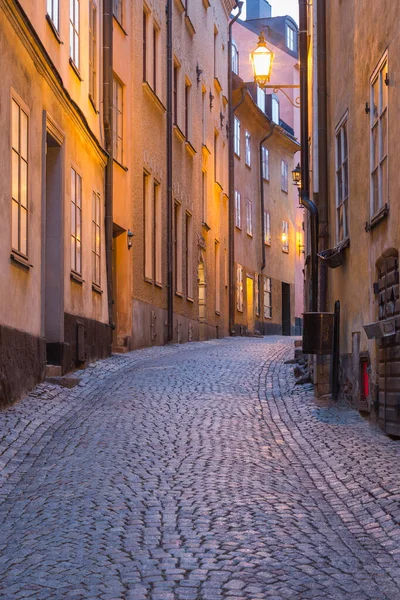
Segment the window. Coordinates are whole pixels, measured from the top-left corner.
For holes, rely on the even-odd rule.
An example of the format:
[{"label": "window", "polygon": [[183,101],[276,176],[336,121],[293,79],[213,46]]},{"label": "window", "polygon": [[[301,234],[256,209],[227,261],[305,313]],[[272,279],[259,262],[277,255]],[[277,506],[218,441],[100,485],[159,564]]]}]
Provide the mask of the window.
[{"label": "window", "polygon": [[113,152],[114,158],[118,163],[123,164],[123,87],[119,80],[114,75],[113,84]]},{"label": "window", "polygon": [[236,189],[235,192],[235,226],[239,229],[241,229],[241,197],[240,193]]},{"label": "window", "polygon": [[270,219],[270,215],[269,211],[264,211],[264,243],[267,245],[271,245],[271,230]]},{"label": "window", "polygon": [[265,91],[259,86],[257,86],[257,106],[264,112],[265,112],[266,104],[266,98]]},{"label": "window", "polygon": [[370,138],[371,152],[371,216],[374,216],[388,201],[388,162],[387,158],[388,150],[388,84],[387,80],[388,74],[388,67],[387,56],[385,54],[371,80],[371,101],[370,120],[371,134]]},{"label": "window", "polygon": [[217,130],[214,130],[214,178],[215,182],[219,182],[219,174],[220,176],[219,167],[219,135]]},{"label": "window", "polygon": [[251,236],[253,235],[252,220],[252,201],[248,199],[246,201],[246,217],[247,231],[247,235]]},{"label": "window", "polygon": [[180,295],[183,293],[182,284],[183,284],[182,279],[182,214],[182,208],[179,203],[175,203],[174,208],[174,247],[175,269],[175,292]]},{"label": "window", "polygon": [[180,68],[178,63],[174,62],[173,83],[173,114],[174,124],[178,125],[178,102],[179,96],[178,92],[179,88],[179,72]]},{"label": "window", "polygon": [[202,143],[203,145],[207,145],[207,104],[206,91],[204,88],[202,91]]},{"label": "window", "polygon": [[113,0],[113,15],[120,24],[122,24],[122,0]]},{"label": "window", "polygon": [[95,105],[96,99],[97,71],[97,11],[96,4],[91,0],[89,8],[89,95]]},{"label": "window", "polygon": [[71,270],[79,275],[82,274],[81,240],[82,220],[82,180],[80,175],[71,167]]},{"label": "window", "polygon": [[215,239],[215,312],[219,314],[220,312],[220,287],[221,283],[220,278],[220,251],[219,242]]},{"label": "window", "polygon": [[229,280],[229,268],[228,255],[228,251],[226,247],[224,250],[224,282],[225,288],[228,288]]},{"label": "window", "polygon": [[193,239],[193,235],[192,216],[188,213],[186,213],[186,230],[185,247],[186,269],[186,293],[188,298],[193,300]]},{"label": "window", "polygon": [[215,25],[214,26],[214,79],[218,79],[218,31]]},{"label": "window", "polygon": [[267,148],[263,147],[262,148],[262,176],[264,180],[269,180],[269,152]]},{"label": "window", "polygon": [[204,170],[202,170],[202,221],[203,223],[207,223],[207,172]]},{"label": "window", "polygon": [[28,115],[14,99],[12,99],[12,114],[11,118],[12,134],[12,164],[11,169],[12,191],[12,248],[26,257],[28,253],[27,243],[28,237],[28,147],[29,141],[28,128],[29,122]]},{"label": "window", "polygon": [[146,82],[147,80],[147,26],[147,20],[148,18],[147,13],[144,9],[143,14],[143,81]]},{"label": "window", "polygon": [[233,40],[232,43],[232,72],[238,75],[239,73],[239,52],[236,44]]},{"label": "window", "polygon": [[244,311],[243,310],[243,269],[242,265],[238,264],[237,265],[237,310],[240,312]]},{"label": "window", "polygon": [[289,49],[290,50],[295,51],[295,34],[296,34],[295,30],[291,27],[287,25],[286,28],[286,45]]},{"label": "window", "polygon": [[279,125],[280,119],[280,106],[278,97],[274,94],[272,94],[271,101],[271,117],[272,121]]},{"label": "window", "polygon": [[159,59],[158,55],[159,51],[159,29],[155,23],[153,25],[153,92],[158,93],[159,82],[158,79],[158,67]]},{"label": "window", "polygon": [[153,205],[151,200],[150,187],[150,177],[147,173],[143,173],[143,194],[144,226],[144,276],[146,280],[153,281],[153,241],[152,243],[153,235]]},{"label": "window", "polygon": [[251,165],[251,138],[250,134],[247,130],[245,133],[245,164],[250,167]]},{"label": "window", "polygon": [[348,236],[348,158],[347,135],[347,118],[345,118],[336,130],[336,232],[337,242],[340,242]]},{"label": "window", "polygon": [[240,122],[238,118],[234,116],[234,151],[238,157],[239,155],[240,157]]},{"label": "window", "polygon": [[288,191],[288,163],[282,159],[281,164],[281,190],[287,193]]},{"label": "window", "polygon": [[255,273],[255,313],[258,317],[260,314],[260,277],[258,273]]},{"label": "window", "polygon": [[281,237],[282,243],[282,251],[286,253],[290,252],[289,251],[289,223],[286,221],[282,221],[282,239]]},{"label": "window", "polygon": [[271,278],[267,277],[264,280],[264,318],[272,318],[272,285]]},{"label": "window", "polygon": [[70,0],[70,58],[76,67],[79,69],[80,63],[80,50],[79,46],[80,42],[79,35],[80,37],[80,0]]},{"label": "window", "polygon": [[59,31],[59,0],[47,0],[47,13],[51,20],[56,30]]},{"label": "window", "polygon": [[93,276],[92,280],[95,285],[100,287],[101,282],[100,275],[101,238],[101,201],[100,194],[93,191],[92,194],[92,240]]},{"label": "window", "polygon": [[155,281],[158,285],[162,285],[162,250],[161,243],[162,239],[161,216],[161,193],[160,184],[154,180],[153,187],[153,219],[154,217],[153,226],[153,249],[154,265],[153,269]]},{"label": "window", "polygon": [[185,105],[184,109],[185,119],[185,131],[184,131],[186,139],[189,140],[191,137],[191,83],[187,78],[185,81]]}]

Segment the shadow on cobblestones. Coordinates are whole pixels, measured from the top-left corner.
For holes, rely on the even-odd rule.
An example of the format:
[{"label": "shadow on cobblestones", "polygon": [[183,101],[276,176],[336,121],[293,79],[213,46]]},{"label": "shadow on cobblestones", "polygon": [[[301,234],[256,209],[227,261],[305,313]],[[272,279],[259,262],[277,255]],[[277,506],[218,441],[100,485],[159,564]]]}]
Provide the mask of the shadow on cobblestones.
[{"label": "shadow on cobblestones", "polygon": [[293,340],[277,337],[260,339],[231,339],[147,349],[108,359],[79,372],[80,384],[71,390],[43,384],[20,403],[0,413],[0,600],[70,600],[129,600],[308,599],[397,600],[400,596],[400,446],[370,426],[350,406],[315,401],[310,386],[295,386],[291,367],[283,363],[293,355]]}]

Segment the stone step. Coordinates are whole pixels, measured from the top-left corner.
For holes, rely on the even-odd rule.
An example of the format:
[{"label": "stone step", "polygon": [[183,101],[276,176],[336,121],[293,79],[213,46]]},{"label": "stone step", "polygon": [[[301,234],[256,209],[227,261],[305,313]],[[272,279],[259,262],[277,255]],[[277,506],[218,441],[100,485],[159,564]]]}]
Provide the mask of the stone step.
[{"label": "stone step", "polygon": [[129,348],[125,346],[113,346],[112,348],[112,352],[116,353],[120,353],[122,354],[127,353],[129,352]]},{"label": "stone step", "polygon": [[52,377],[60,377],[62,374],[61,366],[57,365],[51,365],[47,364],[46,367],[45,378]]}]

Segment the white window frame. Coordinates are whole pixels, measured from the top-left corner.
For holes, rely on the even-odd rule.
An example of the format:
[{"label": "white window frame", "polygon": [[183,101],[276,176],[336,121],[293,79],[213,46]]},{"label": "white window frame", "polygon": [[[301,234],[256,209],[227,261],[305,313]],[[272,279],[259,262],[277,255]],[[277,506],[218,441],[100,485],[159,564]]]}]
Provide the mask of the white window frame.
[{"label": "white window frame", "polygon": [[113,82],[113,158],[121,165],[123,165],[123,145],[123,122],[124,100],[124,85],[114,73]]},{"label": "white window frame", "polygon": [[265,245],[271,245],[271,236],[270,217],[270,213],[267,209],[264,212],[264,241]]},{"label": "white window frame", "polygon": [[279,99],[276,94],[272,94],[271,101],[271,120],[277,124],[279,125],[280,121],[280,104]]},{"label": "white window frame", "polygon": [[122,25],[123,21],[123,0],[113,0],[113,15],[116,20]]},{"label": "white window frame", "polygon": [[295,35],[296,31],[290,26],[286,24],[286,45],[291,51],[295,51]]},{"label": "white window frame", "polygon": [[251,137],[250,133],[246,129],[245,134],[245,164],[249,167],[251,167]]},{"label": "white window frame", "polygon": [[267,319],[272,319],[272,282],[270,277],[265,277],[264,280],[264,318]]},{"label": "white window frame", "polygon": [[82,275],[82,178],[75,168],[71,166],[71,271],[80,276]]},{"label": "white window frame", "polygon": [[[384,206],[388,201],[388,94],[389,88],[386,82],[388,75],[388,52],[386,51],[381,59],[370,80],[370,215],[372,219]],[[375,98],[376,84],[378,84],[378,103]],[[374,139],[375,134],[377,139],[377,148],[375,148]],[[374,157],[377,151],[379,157]],[[386,121],[386,133],[384,126]]]},{"label": "white window frame", "polygon": [[265,89],[264,91],[258,84],[257,86],[257,105],[263,113],[265,113],[266,99]]},{"label": "white window frame", "polygon": [[231,66],[232,64],[232,72],[238,75],[239,73],[239,51],[237,46],[235,42],[233,40],[232,43],[232,58],[231,56],[232,61]]},{"label": "white window frame", "polygon": [[59,32],[59,0],[47,0],[47,14],[57,32]]},{"label": "white window frame", "polygon": [[29,124],[30,114],[28,109],[21,100],[13,94],[11,98],[11,215],[11,248],[26,258],[28,254],[29,185],[29,145],[30,141],[29,130]]},{"label": "white window frame", "polygon": [[80,0],[70,0],[70,13],[69,17],[70,27],[70,59],[75,66],[79,71],[80,65]]},{"label": "white window frame", "polygon": [[95,2],[91,0],[89,7],[89,96],[95,106],[96,104],[97,96],[96,91],[97,93],[97,6]]},{"label": "white window frame", "polygon": [[234,117],[234,151],[237,156],[240,157],[240,120],[236,117]]},{"label": "white window frame", "polygon": [[101,197],[98,192],[92,191],[92,258],[93,260],[92,281],[94,285],[100,288],[101,284]]},{"label": "white window frame", "polygon": [[262,176],[264,180],[269,181],[270,177],[269,172],[269,152],[268,148],[262,147]]},{"label": "white window frame", "polygon": [[282,159],[281,162],[281,190],[285,192],[286,193],[288,193],[288,162]]},{"label": "white window frame", "polygon": [[252,202],[250,199],[246,199],[246,218],[247,234],[251,237],[253,236],[252,215]]},{"label": "white window frame", "polygon": [[[338,244],[349,236],[348,221],[349,180],[348,161],[348,112],[345,114],[335,129],[335,150],[336,172],[336,240]],[[342,220],[342,226],[339,225]]]},{"label": "white window frame", "polygon": [[190,141],[192,138],[192,84],[188,77],[185,77],[185,87],[184,94],[185,92],[184,101],[184,114],[185,118],[184,123],[184,133],[187,140]]},{"label": "white window frame", "polygon": [[239,229],[241,229],[241,195],[239,191],[235,189],[235,226]]},{"label": "white window frame", "polygon": [[286,242],[285,240],[284,242],[282,238],[282,252],[289,253],[289,222],[287,221],[282,221],[282,236],[285,235],[286,237]]},{"label": "white window frame", "polygon": [[237,299],[237,309],[239,312],[243,312],[243,267],[241,264],[237,263],[237,267],[236,271],[237,275],[236,291]]}]

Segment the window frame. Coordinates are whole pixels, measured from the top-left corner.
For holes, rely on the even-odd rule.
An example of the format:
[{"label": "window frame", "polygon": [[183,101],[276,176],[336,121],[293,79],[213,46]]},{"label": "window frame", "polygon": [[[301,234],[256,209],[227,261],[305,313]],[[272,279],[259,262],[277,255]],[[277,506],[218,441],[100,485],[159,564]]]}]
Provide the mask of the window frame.
[{"label": "window frame", "polygon": [[97,6],[94,0],[90,0],[89,9],[89,96],[94,106],[96,106],[97,96],[96,92],[97,90]]},{"label": "window frame", "polygon": [[269,166],[269,150],[263,146],[262,147],[262,177],[264,181],[269,181],[270,179]]},{"label": "window frame", "polygon": [[92,190],[92,261],[92,283],[99,288],[101,287],[101,217],[102,219],[101,210],[101,197],[99,192]]},{"label": "window frame", "polygon": [[[29,173],[30,151],[30,112],[27,106],[17,94],[12,93],[10,105],[11,113],[10,124],[10,188],[11,210],[11,245],[12,251],[27,259],[29,251],[29,195],[30,177]],[[13,108],[15,104],[18,111],[18,149],[14,145],[14,112]],[[25,206],[22,201],[21,168],[21,164],[25,164],[25,177],[26,181],[25,186]],[[22,143],[21,136],[21,112],[26,116],[26,139]],[[17,248],[14,244],[14,212],[13,208],[16,203],[17,209]],[[25,244],[23,249],[21,238],[21,215],[25,213]],[[14,169],[15,168],[13,156],[17,156],[17,191],[15,188],[13,180]],[[15,190],[18,197],[15,199]]]},{"label": "window frame", "polygon": [[288,163],[285,159],[281,159],[281,191],[288,193]]},{"label": "window frame", "polygon": [[[388,125],[389,103],[388,66],[388,50],[386,50],[380,60],[370,79],[370,216],[371,220],[382,210],[389,200],[388,186],[389,182],[388,171],[388,144],[389,138],[388,133],[389,129]],[[374,91],[375,82],[379,82],[379,91],[378,110],[375,112]],[[374,130],[377,129],[377,145],[378,159],[375,165],[375,159]],[[374,184],[374,176],[376,173],[378,182],[377,192],[378,196],[377,203],[375,201],[376,188]],[[382,123],[385,117],[386,124],[386,135],[384,136],[382,130]],[[383,107],[382,96],[386,97],[386,105]],[[386,153],[383,153],[384,143],[386,147]],[[384,72],[387,76],[383,79]],[[384,185],[386,193],[383,192]]]},{"label": "window frame", "polygon": [[113,16],[116,20],[121,26],[122,28],[123,23],[124,13],[123,0],[113,0],[112,12]]},{"label": "window frame", "polygon": [[[335,129],[335,193],[336,215],[336,242],[339,243],[345,240],[349,237],[348,219],[349,213],[349,171],[348,164],[349,160],[348,145],[348,110],[346,112]],[[343,216],[343,234],[340,236],[340,214],[342,210]]]},{"label": "window frame", "polygon": [[[70,191],[71,213],[71,272],[82,278],[83,265],[82,246],[82,196],[83,188],[82,177],[79,171],[75,167],[74,165],[71,165],[71,186]],[[80,255],[79,268],[77,258],[78,254],[77,250],[78,246],[80,250]],[[79,188],[79,204],[77,201],[77,191]],[[73,186],[73,173],[74,175],[74,189]],[[72,219],[72,214],[75,217]]]},{"label": "window frame", "polygon": [[236,268],[236,294],[237,298],[236,307],[238,312],[243,312],[243,267],[241,264],[237,263]]},{"label": "window frame", "polygon": [[264,296],[263,300],[264,308],[264,319],[272,319],[272,279],[269,277],[264,277]]},{"label": "window frame", "polygon": [[270,211],[268,210],[264,210],[264,244],[270,246],[271,246],[271,232],[270,215]]},{"label": "window frame", "polygon": [[[52,24],[57,32],[58,34],[59,32],[60,23],[59,16],[59,0],[47,0],[46,5],[46,13]],[[56,12],[55,10],[55,5],[57,8]],[[55,18],[55,14],[56,16],[56,21]]]},{"label": "window frame", "polygon": [[253,233],[252,210],[252,202],[250,199],[246,199],[246,232],[248,236],[253,237]]},{"label": "window frame", "polygon": [[235,227],[240,230],[242,229],[241,216],[241,195],[240,193],[236,188],[235,193]]},{"label": "window frame", "polygon": [[240,121],[235,115],[234,120],[234,152],[240,159]]},{"label": "window frame", "polygon": [[251,167],[251,135],[249,131],[245,129],[245,162],[246,166]]},{"label": "window frame", "polygon": [[182,242],[182,207],[181,203],[175,200],[174,203],[174,250],[175,276],[174,280],[175,294],[179,296],[183,296],[183,277]]},{"label": "window frame", "polygon": [[[124,153],[124,85],[115,73],[113,75],[113,158],[118,164],[123,165]],[[121,103],[118,102],[120,98]],[[119,90],[121,94],[118,94]]]},{"label": "window frame", "polygon": [[286,241],[285,243],[282,239],[282,252],[286,253],[287,255],[289,252],[289,222],[284,220],[282,222],[282,234],[286,234]]},{"label": "window frame", "polygon": [[277,95],[273,93],[271,96],[271,120],[278,125],[280,124],[280,103],[279,99]]},{"label": "window frame", "polygon": [[[290,25],[286,24],[286,47],[290,50],[294,52],[296,51],[295,36],[296,32]],[[291,36],[290,34],[291,31]]]},{"label": "window frame", "polygon": [[236,74],[237,75],[239,75],[239,50],[237,44],[232,39],[232,44],[231,49],[232,47],[231,66],[232,72]]},{"label": "window frame", "polygon": [[[69,35],[70,49],[69,53],[70,59],[75,68],[79,71],[80,69],[80,27],[81,23],[80,16],[80,0],[70,0],[69,23]],[[76,8],[78,8],[78,16],[76,19]],[[73,7],[71,12],[71,3]],[[72,14],[73,20],[70,19]]]},{"label": "window frame", "polygon": [[256,316],[260,316],[260,275],[259,273],[255,273],[254,277],[254,281],[255,301],[255,312]]}]

